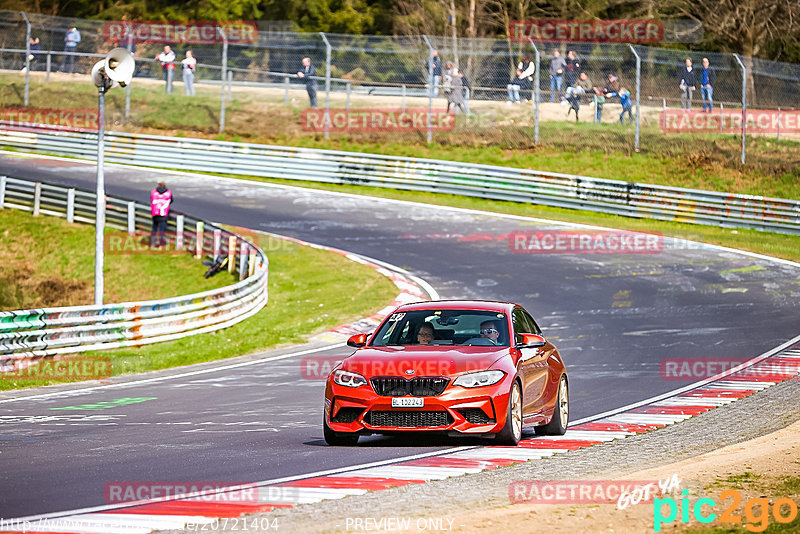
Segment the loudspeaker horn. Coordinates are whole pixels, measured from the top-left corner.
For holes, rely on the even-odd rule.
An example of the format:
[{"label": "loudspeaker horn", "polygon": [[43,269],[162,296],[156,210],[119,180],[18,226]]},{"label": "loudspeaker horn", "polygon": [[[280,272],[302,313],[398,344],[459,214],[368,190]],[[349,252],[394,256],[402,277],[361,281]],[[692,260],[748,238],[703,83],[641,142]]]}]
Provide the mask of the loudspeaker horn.
[{"label": "loudspeaker horn", "polygon": [[104,68],[105,74],[109,79],[123,87],[127,86],[131,81],[135,68],[135,61],[133,56],[126,48],[116,48],[109,52],[104,60]]}]

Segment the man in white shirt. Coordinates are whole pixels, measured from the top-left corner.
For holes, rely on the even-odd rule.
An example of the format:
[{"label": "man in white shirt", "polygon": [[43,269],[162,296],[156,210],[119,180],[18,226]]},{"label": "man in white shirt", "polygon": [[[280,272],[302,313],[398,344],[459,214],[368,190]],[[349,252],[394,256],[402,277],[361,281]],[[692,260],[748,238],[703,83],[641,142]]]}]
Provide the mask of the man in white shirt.
[{"label": "man in white shirt", "polygon": [[162,53],[156,56],[156,60],[160,62],[162,70],[164,74],[166,82],[166,93],[170,95],[173,91],[172,83],[174,75],[175,66],[174,62],[176,58],[175,54],[169,45],[165,45]]}]

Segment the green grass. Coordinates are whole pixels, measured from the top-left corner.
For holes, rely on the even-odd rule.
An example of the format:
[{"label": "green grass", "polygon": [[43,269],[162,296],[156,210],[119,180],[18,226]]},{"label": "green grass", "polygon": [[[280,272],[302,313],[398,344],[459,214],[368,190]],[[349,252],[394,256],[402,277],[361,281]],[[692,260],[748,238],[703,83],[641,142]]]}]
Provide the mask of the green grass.
[{"label": "green grass", "polygon": [[[180,86],[172,96],[164,93],[163,84],[143,80],[132,86],[132,123],[124,124],[123,116],[125,91],[117,89],[107,95],[108,128],[113,130],[366,152],[508,166],[648,183],[785,198],[800,198],[800,143],[789,140],[776,141],[767,137],[748,137],[748,162],[744,166],[739,163],[741,140],[735,135],[688,134],[663,134],[655,124],[644,124],[641,133],[641,153],[633,151],[633,129],[615,124],[575,123],[557,120],[540,122],[540,145],[533,145],[533,128],[527,110],[486,111],[483,117],[467,120],[461,116],[454,131],[436,134],[431,145],[418,133],[366,133],[334,134],[326,141],[322,134],[301,131],[300,116],[306,100],[287,106],[282,103],[282,92],[265,92],[257,89],[235,90],[233,101],[227,104],[225,134],[218,134],[220,106],[218,88],[199,87],[195,98],[183,97]],[[40,73],[34,73],[31,89],[31,108],[96,108],[96,93],[89,81],[80,78],[43,84]],[[21,107],[23,86],[21,76],[3,74],[0,78],[0,108]],[[507,115],[515,113],[515,123],[509,123]]]},{"label": "green grass", "polygon": [[[251,318],[225,330],[137,348],[118,349],[85,354],[111,359],[114,375],[141,372],[231,357],[283,345],[300,343],[313,334],[373,313],[387,304],[398,293],[394,284],[371,268],[352,262],[337,254],[271,238],[261,243],[270,259],[269,305]],[[91,303],[93,236],[93,228],[85,225],[73,225],[52,217],[34,218],[28,214],[4,209],[0,215],[0,252],[39,258],[28,275],[33,278],[48,277],[58,271],[63,280],[79,280],[89,285],[89,299],[74,303]],[[152,289],[157,298],[171,294],[186,294],[226,285],[235,281],[225,272],[206,280],[202,275],[207,268],[187,254],[179,256],[108,256],[106,281],[111,293],[125,300],[139,300]],[[54,381],[0,379],[0,390],[47,385]],[[59,250],[54,255],[47,254],[52,250]],[[10,236],[25,235],[11,240]]]}]

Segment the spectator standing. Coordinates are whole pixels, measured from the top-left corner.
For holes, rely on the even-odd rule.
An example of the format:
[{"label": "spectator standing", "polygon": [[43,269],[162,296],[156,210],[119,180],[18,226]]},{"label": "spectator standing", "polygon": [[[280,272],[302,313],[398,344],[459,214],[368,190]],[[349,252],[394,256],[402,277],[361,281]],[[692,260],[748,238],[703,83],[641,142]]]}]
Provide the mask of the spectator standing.
[{"label": "spectator standing", "polygon": [[680,81],[679,86],[681,90],[681,104],[683,110],[690,110],[692,106],[693,93],[696,89],[697,81],[697,73],[695,69],[693,69],[691,58],[686,58],[685,63],[680,72]]},{"label": "spectator standing", "polygon": [[[76,52],[77,47],[81,40],[81,33],[72,25],[65,35],[64,40],[65,43],[64,52],[69,52],[73,53]],[[73,73],[75,56],[70,54],[62,56],[60,68],[61,71],[69,73]]]},{"label": "spectator standing", "polygon": [[[39,54],[41,50],[41,46],[39,38],[31,36],[29,40],[29,44],[30,54],[28,58],[31,72],[35,70],[35,65]],[[21,71],[24,73],[26,69],[24,65]]]},{"label": "spectator standing", "polygon": [[550,80],[551,102],[555,102],[557,97],[560,101],[564,70],[566,67],[566,61],[561,57],[559,49],[555,49],[553,52],[553,57],[551,60],[549,70]]},{"label": "spectator standing", "polygon": [[701,94],[703,105],[703,111],[710,113],[713,109],[713,86],[715,85],[716,73],[715,69],[711,67],[708,58],[702,58],[702,69],[700,74]]},{"label": "spectator standing", "polygon": [[533,89],[533,76],[536,66],[528,55],[525,55],[519,63],[517,68],[522,71],[520,78],[521,82],[520,87],[521,94],[528,94],[530,91],[532,101],[533,97],[532,91]]},{"label": "spectator standing", "polygon": [[152,247],[161,246],[166,244],[166,226],[169,214],[170,206],[173,200],[172,193],[166,186],[164,181],[157,183],[157,188],[151,191],[150,201],[152,220],[151,239],[150,243]]},{"label": "spectator standing", "polygon": [[595,113],[595,119],[597,123],[602,123],[602,110],[606,100],[603,91],[599,88],[595,87],[593,90],[595,97],[596,108]]},{"label": "spectator standing", "polygon": [[453,113],[455,114],[459,107],[462,112],[466,113],[463,102],[464,100],[462,76],[461,78],[458,74],[458,70],[454,70],[450,83],[450,92],[448,95],[448,101],[447,112],[449,113],[451,104],[453,104]]},{"label": "spectator standing", "polygon": [[193,85],[197,61],[191,50],[187,50],[184,59],[181,61],[182,65],[182,74],[185,90],[185,96],[195,96],[195,91]]},{"label": "spectator standing", "polygon": [[605,97],[608,98],[619,97],[622,108],[622,111],[619,117],[620,124],[624,124],[624,116],[626,112],[629,117],[629,123],[633,125],[632,106],[632,100],[630,96],[630,92],[624,87],[617,92],[611,92],[606,94]]},{"label": "spectator standing", "polygon": [[453,77],[457,74],[457,70],[452,62],[447,62],[445,70],[443,71],[442,82],[442,89],[445,94],[449,97],[451,90],[452,83]]},{"label": "spectator standing", "polygon": [[170,95],[173,91],[173,82],[175,66],[174,62],[176,58],[176,56],[169,45],[165,45],[162,52],[154,58],[159,61],[166,81],[166,93]]},{"label": "spectator standing", "polygon": [[508,96],[507,104],[520,104],[520,90],[522,82],[521,77],[522,73],[522,69],[516,69],[515,75],[507,86]]},{"label": "spectator standing", "polygon": [[429,57],[425,65],[426,73],[430,73],[432,68],[432,96],[437,97],[439,93],[439,84],[442,74],[441,60],[438,55],[438,50],[432,50],[432,58]]},{"label": "spectator standing", "polygon": [[318,107],[317,100],[317,92],[318,84],[316,78],[317,73],[315,67],[312,65],[310,57],[307,56],[302,59],[301,69],[297,74],[299,78],[304,80],[310,103],[310,107],[315,109]]},{"label": "spectator standing", "polygon": [[464,103],[466,114],[470,116],[469,103],[471,88],[468,78],[466,76],[460,69],[457,74],[461,79]]},{"label": "spectator standing", "polygon": [[[569,96],[569,89],[575,86],[579,78],[581,71],[581,65],[577,58],[574,50],[569,50],[567,54],[567,58],[564,70],[564,86],[567,92],[567,99]],[[562,102],[565,106],[568,102],[564,100]]]}]

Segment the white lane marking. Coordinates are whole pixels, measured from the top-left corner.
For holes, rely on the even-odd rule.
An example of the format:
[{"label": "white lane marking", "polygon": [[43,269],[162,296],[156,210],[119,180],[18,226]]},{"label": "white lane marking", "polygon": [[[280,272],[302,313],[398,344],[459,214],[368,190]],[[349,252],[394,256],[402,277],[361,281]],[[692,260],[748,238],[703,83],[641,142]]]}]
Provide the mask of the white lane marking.
[{"label": "white lane marking", "polygon": [[361,477],[390,478],[408,480],[423,479],[421,480],[442,479],[456,476],[460,476],[469,473],[478,473],[483,470],[479,468],[459,467],[439,467],[417,466],[404,466],[385,466],[360,470],[344,474],[332,475],[336,477],[352,476]]},{"label": "white lane marking", "polygon": [[605,421],[617,423],[638,424],[659,424],[670,425],[691,418],[691,414],[620,414],[607,418]]},{"label": "white lane marking", "polygon": [[494,459],[526,461],[543,458],[567,451],[566,449],[536,449],[521,447],[506,447],[492,446],[488,447],[470,450],[448,455],[448,456],[463,459],[471,459],[490,460]]},{"label": "white lane marking", "polygon": [[570,430],[568,429],[564,435],[558,436],[540,436],[535,439],[539,439],[553,441],[573,440],[580,441],[610,441],[615,439],[622,438],[635,434],[634,432],[618,431],[600,431],[578,430]]},{"label": "white lane marking", "polygon": [[733,397],[721,398],[699,397],[692,397],[678,396],[673,398],[665,399],[656,402],[651,405],[655,407],[660,406],[675,406],[679,407],[684,406],[704,406],[717,407],[729,404],[738,399]]}]

